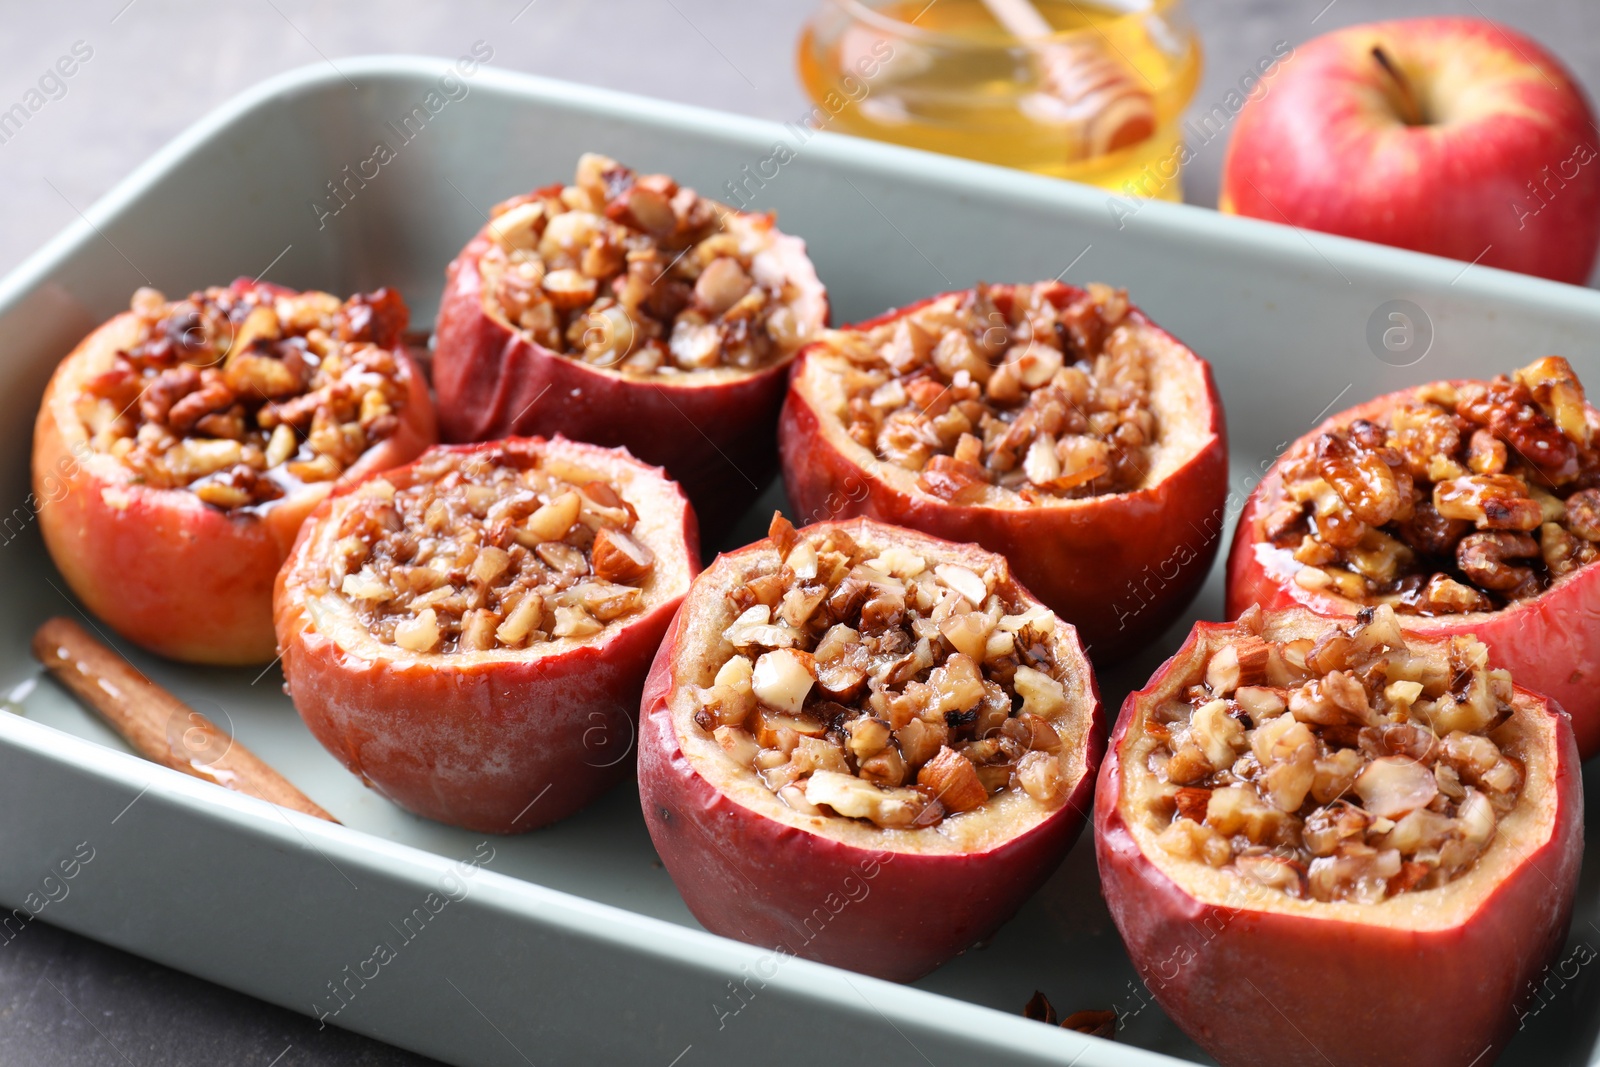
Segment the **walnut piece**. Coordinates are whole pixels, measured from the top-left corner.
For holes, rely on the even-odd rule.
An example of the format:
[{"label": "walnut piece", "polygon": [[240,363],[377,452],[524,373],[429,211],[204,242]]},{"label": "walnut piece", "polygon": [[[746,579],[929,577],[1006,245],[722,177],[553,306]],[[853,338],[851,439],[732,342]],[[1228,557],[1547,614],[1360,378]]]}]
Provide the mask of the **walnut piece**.
[{"label": "walnut piece", "polygon": [[799,289],[762,255],[774,238],[772,217],[742,214],[679,186],[666,175],[640,175],[609,158],[589,153],[580,158],[574,184],[549,187],[495,207],[488,230],[491,243],[478,262],[487,296],[511,324],[548,350],[632,376],[660,376],[724,367],[752,370],[770,366],[792,355],[809,338],[800,323]]},{"label": "walnut piece", "polygon": [[643,587],[654,570],[654,554],[628,531],[637,523],[633,510],[604,477],[516,452],[492,449],[465,454],[442,451],[426,454],[403,489],[380,476],[349,495],[340,515],[336,551],[328,563],[326,587],[341,592],[376,639],[419,654],[518,649],[561,638],[580,640],[644,609]]},{"label": "walnut piece", "polygon": [[[1153,802],[1160,846],[1176,857],[1230,870],[1252,882],[1296,897],[1373,903],[1400,892],[1436,888],[1467,872],[1491,840],[1496,823],[1517,805],[1524,777],[1522,762],[1488,736],[1510,714],[1511,680],[1504,671],[1488,669],[1486,648],[1470,636],[1430,642],[1408,641],[1391,606],[1383,605],[1313,641],[1266,642],[1241,621],[1239,632],[1209,654],[1181,701],[1168,703],[1143,726],[1151,744],[1147,764],[1162,784]],[[1237,686],[1240,659],[1265,662],[1264,685]]]},{"label": "walnut piece", "polygon": [[1265,535],[1305,566],[1297,581],[1308,588],[1329,590],[1364,604],[1384,604],[1406,614],[1439,615],[1489,611],[1542,593],[1551,583],[1600,558],[1600,457],[1583,391],[1566,359],[1551,356],[1493,381],[1428,385],[1379,420],[1358,420],[1348,427],[1321,434],[1307,453],[1292,456],[1284,467],[1281,488],[1266,501]]},{"label": "walnut piece", "polygon": [[1035,285],[988,285],[933,301],[873,329],[828,331],[818,341],[838,359],[846,397],[840,415],[850,437],[881,460],[916,473],[921,490],[957,505],[979,502],[995,488],[1017,492],[1030,499],[1081,497],[1132,490],[1144,482],[1159,431],[1151,400],[1150,363],[1123,293],[1097,284],[1080,294],[1054,282]]},{"label": "walnut piece", "polygon": [[187,488],[209,505],[226,510],[268,505],[306,483],[332,480],[397,428],[408,396],[407,371],[392,349],[401,342],[408,314],[397,293],[386,289],[344,301],[320,291],[286,295],[265,287],[207,289],[171,303],[153,289],[139,289],[131,302],[140,337],[88,381],[78,409],[95,451],[111,454],[134,471],[139,483],[157,488]]},{"label": "walnut piece", "polygon": [[1072,783],[1063,735],[1072,706],[1052,651],[1056,618],[1042,607],[1025,608],[995,591],[996,576],[963,560],[928,558],[899,544],[868,550],[835,527],[800,533],[778,514],[769,535],[778,560],[768,573],[752,575],[730,595],[731,624],[723,631],[732,653],[716,669],[711,685],[697,688],[695,722],[736,762],[749,769],[786,804],[804,813],[865,820],[885,829],[928,827],[983,808],[1000,792],[1015,791],[1050,809],[1066,802]]}]

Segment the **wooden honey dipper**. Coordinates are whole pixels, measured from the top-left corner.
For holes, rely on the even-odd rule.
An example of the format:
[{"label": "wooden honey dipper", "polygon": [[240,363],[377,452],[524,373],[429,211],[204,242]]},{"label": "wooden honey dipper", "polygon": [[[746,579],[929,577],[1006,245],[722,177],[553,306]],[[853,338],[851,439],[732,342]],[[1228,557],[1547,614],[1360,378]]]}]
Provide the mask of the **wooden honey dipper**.
[{"label": "wooden honey dipper", "polygon": [[1078,162],[1131,146],[1151,136],[1155,128],[1154,96],[1139,80],[1137,73],[1104,43],[1085,33],[1057,40],[1057,32],[1029,0],[982,0],[985,6],[1006,31],[1032,48],[1039,62],[1046,91],[1025,97],[1023,107],[1034,118],[1069,130],[1067,162]]}]

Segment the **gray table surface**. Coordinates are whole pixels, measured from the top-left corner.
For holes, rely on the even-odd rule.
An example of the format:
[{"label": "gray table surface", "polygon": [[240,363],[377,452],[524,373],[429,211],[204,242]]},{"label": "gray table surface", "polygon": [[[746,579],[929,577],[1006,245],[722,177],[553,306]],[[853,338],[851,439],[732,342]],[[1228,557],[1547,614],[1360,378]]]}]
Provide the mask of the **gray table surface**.
[{"label": "gray table surface", "polygon": [[[809,108],[794,75],[793,45],[816,0],[503,0],[467,4],[397,0],[383,5],[292,0],[238,0],[206,5],[168,0],[93,0],[70,4],[0,1],[0,111],[19,99],[77,41],[94,50],[65,88],[0,148],[0,197],[6,220],[0,231],[0,271],[10,270],[171,137],[235,93],[283,69],[377,52],[458,53],[479,38],[493,44],[493,65],[781,120],[795,119]],[[0,949],[0,1064],[74,1064],[122,1067],[209,1063],[296,1067],[317,1064],[401,1065],[433,1062],[348,1033],[38,923]],[[1583,0],[1187,0],[1204,41],[1207,68],[1193,106],[1208,111],[1280,39],[1295,44],[1339,26],[1400,15],[1457,14],[1493,17],[1527,32],[1556,52],[1587,86],[1600,87],[1600,3]],[[1184,181],[1189,202],[1213,207],[1225,139],[1201,147]]]}]

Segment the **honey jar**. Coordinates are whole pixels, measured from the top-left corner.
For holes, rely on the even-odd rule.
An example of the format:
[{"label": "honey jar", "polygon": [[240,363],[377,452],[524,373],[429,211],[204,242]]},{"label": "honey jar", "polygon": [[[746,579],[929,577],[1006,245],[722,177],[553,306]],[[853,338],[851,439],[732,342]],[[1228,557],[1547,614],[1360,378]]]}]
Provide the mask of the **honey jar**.
[{"label": "honey jar", "polygon": [[1180,0],[827,0],[802,32],[798,50],[799,75],[815,105],[806,125],[1095,184],[1119,193],[1182,200],[1180,114],[1194,94],[1200,73],[1201,47]]}]

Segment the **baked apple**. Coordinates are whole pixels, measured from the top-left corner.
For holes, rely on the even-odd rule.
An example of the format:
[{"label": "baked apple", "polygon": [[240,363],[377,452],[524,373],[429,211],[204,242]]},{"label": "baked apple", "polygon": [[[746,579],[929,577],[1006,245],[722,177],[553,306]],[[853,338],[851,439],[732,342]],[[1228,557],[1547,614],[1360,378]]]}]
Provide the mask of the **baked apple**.
[{"label": "baked apple", "polygon": [[1600,566],[1600,451],[1593,440],[1600,421],[1566,359],[1547,357],[1511,375],[1484,382],[1439,382],[1388,395],[1334,416],[1291,447],[1258,486],[1241,515],[1228,565],[1228,612],[1233,616],[1254,602],[1269,609],[1298,604],[1324,614],[1354,614],[1363,607],[1390,604],[1409,629],[1436,635],[1472,633],[1488,645],[1492,664],[1510,669],[1521,684],[1552,697],[1572,715],[1580,752],[1586,759],[1600,750]]},{"label": "baked apple", "polygon": [[724,531],[751,504],[776,467],[773,432],[791,357],[827,320],[827,297],[800,239],[778,232],[771,214],[750,214],[701,197],[664,175],[640,175],[601,155],[582,156],[573,185],[552,185],[497,205],[490,221],[451,264],[438,322],[433,373],[446,440],[471,441],[522,433],[555,434],[629,449],[642,460],[663,465],[688,493],[707,532]]},{"label": "baked apple", "polygon": [[658,853],[697,920],[716,933],[892,980],[914,980],[993,932],[1040,886],[1067,852],[1086,820],[1093,776],[1104,747],[1104,728],[1094,676],[1074,630],[1026,592],[998,555],[867,520],[820,524],[798,531],[778,515],[768,539],[717,559],[693,585],[645,683],[638,774],[644,816]]},{"label": "baked apple", "polygon": [[152,288],[135,292],[130,309],[97,328],[64,359],[48,385],[35,426],[32,473],[43,539],[57,567],[85,606],[124,637],[156,653],[189,662],[220,664],[265,663],[274,657],[271,603],[273,581],[305,517],[338,482],[411,460],[436,439],[434,411],[425,379],[402,345],[408,312],[397,292],[386,289],[348,299],[243,280],[170,302]]},{"label": "baked apple", "polygon": [[557,439],[511,439],[472,446],[436,446],[413,463],[340,489],[311,516],[278,579],[274,611],[288,693],[314,735],[346,767],[395,803],[421,816],[483,832],[510,833],[547,825],[582,808],[627,773],[640,692],[652,657],[699,564],[695,518],[677,485],[623,451]]},{"label": "baked apple", "polygon": [[1097,659],[1125,653],[1163,629],[1195,593],[1218,549],[1226,491],[1227,452],[1222,408],[1207,364],[1129,304],[1123,292],[1096,285],[1085,292],[1059,283],[985,286],[939,296],[854,327],[828,333],[802,351],[779,423],[785,484],[796,513],[816,519],[864,515],[1002,552],[1026,587],[1075,626]]},{"label": "baked apple", "polygon": [[1298,608],[1271,614],[1253,608],[1233,624],[1202,623],[1144,689],[1129,695],[1097,783],[1094,834],[1104,895],[1132,959],[1166,1013],[1220,1062],[1241,1067],[1489,1063],[1515,1030],[1514,1005],[1563,943],[1576,891],[1582,847],[1581,775],[1570,720],[1552,700],[1515,685],[1507,671],[1490,668],[1486,646],[1467,635],[1424,635],[1402,629],[1395,609],[1385,603],[1349,620],[1327,619]]}]

